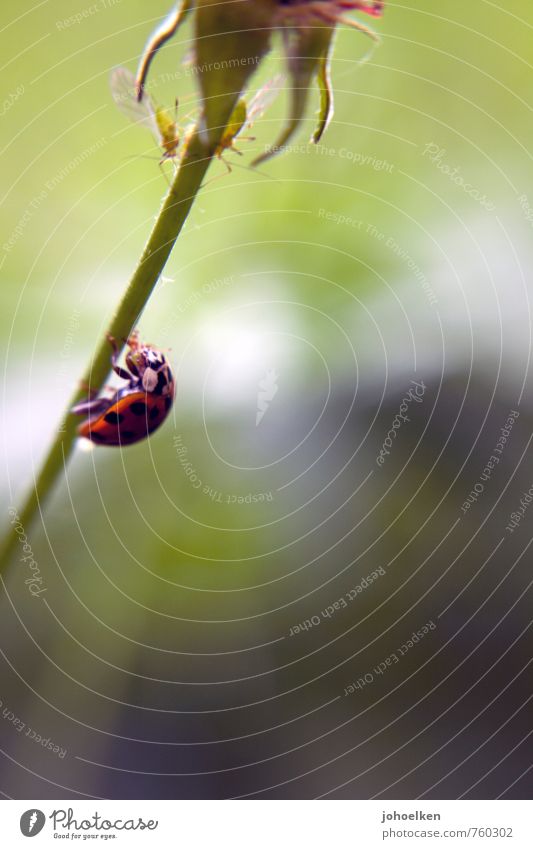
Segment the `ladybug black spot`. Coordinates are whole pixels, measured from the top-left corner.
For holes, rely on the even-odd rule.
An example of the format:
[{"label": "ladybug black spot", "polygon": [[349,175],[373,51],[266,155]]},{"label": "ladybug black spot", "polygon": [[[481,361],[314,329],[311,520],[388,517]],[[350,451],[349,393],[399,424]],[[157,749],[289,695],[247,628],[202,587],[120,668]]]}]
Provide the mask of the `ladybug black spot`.
[{"label": "ladybug black spot", "polygon": [[123,414],[118,413],[114,412],[109,412],[104,418],[105,422],[112,424],[119,424],[124,418]]},{"label": "ladybug black spot", "polygon": [[90,433],[90,437],[93,441],[100,442],[106,442],[108,438],[104,435],[96,431],[91,431]]},{"label": "ladybug black spot", "polygon": [[150,419],[153,420],[159,418],[160,412],[159,413],[159,408],[155,405],[151,410],[149,416]]},{"label": "ladybug black spot", "polygon": [[172,399],[170,396],[166,396],[165,399],[165,406],[167,412],[170,408],[172,404]]},{"label": "ladybug black spot", "polygon": [[146,404],[143,402],[133,402],[129,408],[134,415],[139,416],[146,416]]},{"label": "ladybug black spot", "polygon": [[135,432],[127,430],[123,431],[121,431],[120,434],[122,440],[128,440],[133,438],[138,434],[135,434]]},{"label": "ladybug black spot", "polygon": [[166,376],[163,371],[158,371],[158,380],[157,385],[154,391],[154,394],[161,395],[163,389],[167,384],[167,380]]}]

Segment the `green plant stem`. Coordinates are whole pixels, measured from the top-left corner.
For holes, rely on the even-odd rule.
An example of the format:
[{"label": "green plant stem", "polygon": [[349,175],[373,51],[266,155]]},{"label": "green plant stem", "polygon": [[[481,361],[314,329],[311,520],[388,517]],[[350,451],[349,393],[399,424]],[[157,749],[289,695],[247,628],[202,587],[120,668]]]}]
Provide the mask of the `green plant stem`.
[{"label": "green plant stem", "polygon": [[[63,421],[45,459],[34,486],[22,508],[17,511],[19,521],[26,533],[60,475],[74,447],[79,418],[70,414],[70,410],[74,404],[87,395],[87,386],[96,392],[101,389],[110,371],[110,347],[107,335],[113,336],[121,347],[131,333],[157,282],[192,206],[214,155],[207,152],[196,129],[189,141],[179,169],[166,197],[145,248],[106,334],[99,344],[77,389],[67,408]],[[0,547],[0,575],[7,568],[18,538],[11,524]]]}]

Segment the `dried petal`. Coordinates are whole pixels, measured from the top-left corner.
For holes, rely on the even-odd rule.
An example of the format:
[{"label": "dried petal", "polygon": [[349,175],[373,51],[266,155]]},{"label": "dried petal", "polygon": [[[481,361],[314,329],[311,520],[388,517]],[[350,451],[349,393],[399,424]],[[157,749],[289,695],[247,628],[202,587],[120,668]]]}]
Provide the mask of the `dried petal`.
[{"label": "dried petal", "polygon": [[292,0],[288,0],[280,7],[278,25],[284,35],[289,72],[291,77],[291,99],[288,123],[272,147],[253,161],[253,166],[264,162],[282,149],[298,129],[305,112],[310,84],[316,75],[320,94],[319,121],[311,140],[317,144],[333,115],[333,98],[330,80],[330,56],[336,25],[342,22],[378,40],[373,31],[358,21],[344,18],[342,13],[346,10],[363,11],[376,17],[382,14],[384,3],[380,0]]},{"label": "dried petal", "polygon": [[330,70],[330,57],[332,41],[331,40],[329,50],[322,56],[319,61],[317,76],[320,94],[319,122],[312,138],[313,143],[318,143],[327,127],[333,116],[333,94],[331,85]]},{"label": "dried petal", "polygon": [[[334,26],[323,26],[308,27],[299,31],[284,31],[289,74],[291,79],[290,106],[289,119],[287,124],[272,147],[253,161],[252,165],[260,164],[270,158],[282,149],[298,129],[306,109],[310,85],[320,66],[320,62],[328,55],[334,32]],[[330,109],[330,101],[326,107]]]},{"label": "dried petal", "polygon": [[173,36],[181,25],[186,19],[194,4],[194,0],[182,0],[182,3],[176,6],[150,36],[145,46],[140,62],[137,73],[136,81],[137,99],[141,102],[143,94],[144,86],[151,63],[160,47],[172,36]]}]

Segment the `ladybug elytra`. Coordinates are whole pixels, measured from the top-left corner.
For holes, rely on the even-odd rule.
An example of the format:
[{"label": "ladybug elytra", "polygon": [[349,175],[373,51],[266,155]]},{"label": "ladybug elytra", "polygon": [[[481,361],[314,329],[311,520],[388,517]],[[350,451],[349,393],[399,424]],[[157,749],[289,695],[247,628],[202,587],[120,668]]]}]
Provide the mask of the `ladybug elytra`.
[{"label": "ladybug elytra", "polygon": [[118,365],[118,349],[115,339],[108,337],[113,350],[111,359],[112,367],[117,375],[128,382],[126,386],[118,390],[110,397],[90,398],[72,408],[72,414],[88,416],[78,427],[78,434],[98,444],[112,446],[126,446],[146,438],[160,426],[168,414],[174,401],[175,385],[172,373],[164,354],[152,345],[139,343],[137,331],[126,341],[129,348],[125,358],[126,368]]}]

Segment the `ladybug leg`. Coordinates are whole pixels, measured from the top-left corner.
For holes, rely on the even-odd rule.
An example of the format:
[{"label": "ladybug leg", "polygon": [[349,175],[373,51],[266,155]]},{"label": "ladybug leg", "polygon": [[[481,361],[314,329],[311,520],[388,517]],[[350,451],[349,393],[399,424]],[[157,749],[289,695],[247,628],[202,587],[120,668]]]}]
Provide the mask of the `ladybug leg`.
[{"label": "ladybug leg", "polygon": [[115,373],[121,378],[129,382],[132,378],[130,372],[118,365],[118,360],[119,354],[118,347],[116,341],[112,336],[108,335],[108,341],[110,342],[113,352],[111,358],[112,367]]},{"label": "ladybug leg", "polygon": [[93,387],[92,388],[87,381],[83,380],[80,383],[80,387],[87,395],[89,400],[94,399],[98,394],[98,390]]},{"label": "ladybug leg", "polygon": [[123,341],[127,344],[133,351],[139,347],[139,333],[137,329],[134,329],[128,338]]},{"label": "ladybug leg", "polygon": [[139,378],[139,374],[138,369],[131,356],[131,351],[126,356],[126,363],[129,370],[131,372],[130,379],[132,374],[134,378]]},{"label": "ladybug leg", "polygon": [[139,333],[137,329],[134,329],[127,340],[124,340],[126,345],[130,348],[125,358],[127,367],[131,373],[135,378],[139,378],[139,371],[133,359],[132,354],[139,349]]},{"label": "ladybug leg", "polygon": [[101,415],[108,409],[112,402],[108,399],[104,398],[95,398],[80,403],[76,405],[71,409],[71,413],[75,415],[83,415],[90,418]]},{"label": "ladybug leg", "polygon": [[113,362],[112,366],[115,373],[121,378],[129,382],[133,378],[129,371],[119,366],[114,362]]}]

